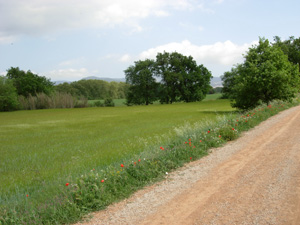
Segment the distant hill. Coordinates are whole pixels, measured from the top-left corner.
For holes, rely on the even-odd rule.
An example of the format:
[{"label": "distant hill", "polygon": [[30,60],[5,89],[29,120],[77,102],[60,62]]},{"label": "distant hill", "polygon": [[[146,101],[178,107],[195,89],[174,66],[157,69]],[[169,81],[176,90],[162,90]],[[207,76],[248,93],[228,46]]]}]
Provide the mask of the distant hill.
[{"label": "distant hill", "polygon": [[102,77],[90,76],[88,77],[83,78],[80,80],[93,80],[91,79],[96,80],[101,80],[109,82],[115,81],[116,82],[124,82],[126,81],[125,78],[110,78]]}]

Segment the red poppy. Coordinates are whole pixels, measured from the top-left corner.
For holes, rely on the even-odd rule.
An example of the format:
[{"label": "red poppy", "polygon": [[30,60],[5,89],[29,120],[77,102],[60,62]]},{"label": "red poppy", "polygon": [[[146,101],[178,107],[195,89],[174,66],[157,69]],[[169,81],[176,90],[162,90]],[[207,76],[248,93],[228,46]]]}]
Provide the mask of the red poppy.
[{"label": "red poppy", "polygon": [[121,163],[121,167],[124,167],[123,163],[122,165]]},{"label": "red poppy", "polygon": [[70,184],[68,183],[64,184],[67,186]]},{"label": "red poppy", "polygon": [[233,127],[232,130],[235,130]]},{"label": "red poppy", "polygon": [[202,140],[198,141],[201,142],[202,142]]},{"label": "red poppy", "polygon": [[221,138],[221,135],[219,135],[219,138]]},{"label": "red poppy", "polygon": [[104,180],[102,178],[101,182],[104,183]]},{"label": "red poppy", "polygon": [[137,161],[140,162],[142,160],[140,159]]},{"label": "red poppy", "polygon": [[210,131],[209,129],[207,133],[210,133]]},{"label": "red poppy", "polygon": [[191,139],[189,139],[189,142],[191,142]]},{"label": "red poppy", "polygon": [[190,157],[190,160],[192,160],[192,157]]},{"label": "red poppy", "polygon": [[27,193],[26,197],[30,197],[29,196]]},{"label": "red poppy", "polygon": [[184,143],[187,144],[187,142]]},{"label": "red poppy", "polygon": [[136,165],[136,162],[134,162],[134,165]]}]

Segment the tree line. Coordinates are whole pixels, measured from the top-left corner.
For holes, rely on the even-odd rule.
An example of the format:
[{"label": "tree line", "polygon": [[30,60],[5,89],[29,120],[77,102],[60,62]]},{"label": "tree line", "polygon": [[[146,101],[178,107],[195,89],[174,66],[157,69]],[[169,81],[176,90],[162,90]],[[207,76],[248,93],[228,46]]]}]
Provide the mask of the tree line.
[{"label": "tree line", "polygon": [[125,99],[128,91],[129,85],[124,82],[109,82],[102,80],[96,80],[90,79],[92,80],[81,80],[69,83],[66,82],[55,86],[55,90],[62,93],[68,93],[74,96],[83,96],[89,100],[104,99],[109,99],[107,98],[116,99]]},{"label": "tree line", "polygon": [[210,71],[202,65],[197,65],[196,61],[190,56],[185,56],[176,52],[171,53],[165,52],[163,53],[158,53],[155,60],[149,59],[141,60],[134,62],[134,65],[130,66],[125,70],[126,82],[130,84],[126,100],[126,105],[147,105],[159,100],[162,103],[170,104],[181,101],[187,102],[202,101],[211,88],[210,83],[212,76]]},{"label": "tree line", "polygon": [[300,62],[300,38],[296,39],[292,36],[288,40],[282,41],[277,35],[271,44],[268,39],[260,38],[258,45],[252,46],[244,57],[244,63],[238,64],[222,76],[223,86],[222,92],[224,97],[229,98],[233,107],[244,110],[255,107],[262,103],[268,104],[274,100],[292,101],[297,95],[300,89],[300,70],[299,66]]},{"label": "tree line", "polygon": [[21,70],[17,67],[11,67],[7,72],[6,76],[0,76],[0,111],[9,111],[21,109],[35,109],[58,108],[87,107],[89,99],[98,100],[102,99],[105,100],[103,104],[98,103],[94,106],[113,106],[112,99],[125,98],[129,87],[129,85],[123,82],[110,82],[99,80],[82,80],[70,83],[65,83],[54,86],[54,83],[45,77],[32,73],[30,70],[26,71]]}]

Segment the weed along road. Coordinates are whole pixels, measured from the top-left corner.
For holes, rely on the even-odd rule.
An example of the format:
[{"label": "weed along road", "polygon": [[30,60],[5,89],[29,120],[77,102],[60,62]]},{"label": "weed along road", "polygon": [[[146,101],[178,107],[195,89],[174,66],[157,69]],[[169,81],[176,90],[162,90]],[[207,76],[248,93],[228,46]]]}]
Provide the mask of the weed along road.
[{"label": "weed along road", "polygon": [[129,199],[111,206],[106,210],[95,213],[93,218],[85,224],[164,224],[168,225],[179,224],[280,224],[287,224],[300,225],[300,105],[282,112],[262,123],[255,128],[245,133],[237,140],[231,142],[220,148],[215,149],[206,157],[188,164],[184,167],[166,176],[166,180],[138,192]]}]

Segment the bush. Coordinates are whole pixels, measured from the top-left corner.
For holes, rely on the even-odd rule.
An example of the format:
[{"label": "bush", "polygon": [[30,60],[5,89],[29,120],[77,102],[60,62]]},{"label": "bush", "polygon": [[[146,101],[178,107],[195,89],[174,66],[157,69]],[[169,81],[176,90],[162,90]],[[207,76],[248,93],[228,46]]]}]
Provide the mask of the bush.
[{"label": "bush", "polygon": [[19,104],[18,103],[18,98],[17,93],[12,81],[3,76],[0,76],[0,111],[12,111],[17,109]]},{"label": "bush", "polygon": [[104,104],[104,106],[109,107],[114,107],[115,105],[112,99],[110,97],[109,99],[105,99]]},{"label": "bush", "polygon": [[104,106],[104,102],[103,104],[100,100],[96,101],[94,103],[95,108],[96,107],[103,107]]}]

